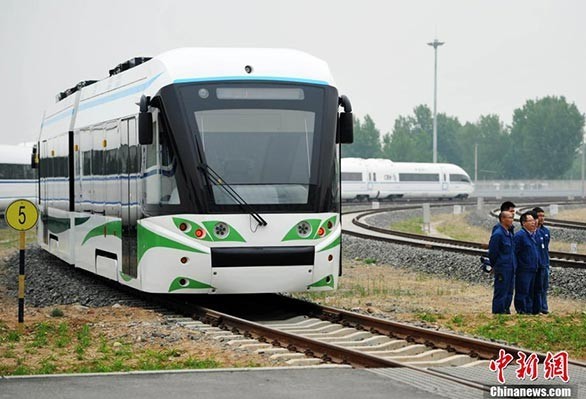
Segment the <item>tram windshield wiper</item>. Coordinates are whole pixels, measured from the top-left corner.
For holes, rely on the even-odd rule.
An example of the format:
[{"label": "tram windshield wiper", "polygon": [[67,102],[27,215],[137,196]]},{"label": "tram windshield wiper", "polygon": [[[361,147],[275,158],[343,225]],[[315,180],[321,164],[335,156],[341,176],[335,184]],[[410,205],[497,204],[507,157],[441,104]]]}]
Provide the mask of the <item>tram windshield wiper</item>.
[{"label": "tram windshield wiper", "polygon": [[260,226],[265,226],[268,224],[264,218],[260,214],[254,210],[254,208],[245,201],[230,184],[225,181],[221,176],[208,165],[203,163],[197,167],[202,170],[213,184],[220,187],[239,205],[248,213],[255,219]]}]

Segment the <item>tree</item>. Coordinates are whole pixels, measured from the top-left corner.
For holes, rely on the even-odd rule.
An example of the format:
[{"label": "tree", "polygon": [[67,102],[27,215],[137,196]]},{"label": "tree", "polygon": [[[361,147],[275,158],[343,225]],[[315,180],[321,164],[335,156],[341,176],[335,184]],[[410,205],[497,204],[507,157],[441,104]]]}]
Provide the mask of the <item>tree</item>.
[{"label": "tree", "polygon": [[392,135],[388,134],[383,138],[383,146],[382,151],[384,157],[397,162],[430,162],[432,154],[431,141],[432,121],[431,112],[427,106],[420,105],[414,108],[414,116],[399,116],[395,121]]},{"label": "tree", "polygon": [[[426,105],[419,105],[413,109],[413,116],[400,116],[396,119],[392,135],[383,137],[383,152],[384,156],[394,161],[417,162],[433,162],[433,117],[430,108]],[[459,163],[461,158],[458,140],[458,132],[461,126],[457,118],[448,116],[444,114],[438,114],[438,161]]]},{"label": "tree", "polygon": [[508,130],[497,115],[486,115],[480,117],[476,123],[467,123],[460,128],[458,135],[458,142],[460,146],[461,158],[461,165],[472,178],[474,175],[474,155],[475,147],[478,146],[478,179],[498,179],[507,176],[506,159],[510,150],[510,136]]},{"label": "tree", "polygon": [[555,179],[560,177],[571,168],[577,150],[582,141],[585,119],[574,104],[567,104],[565,97],[548,96],[537,100],[528,100],[523,107],[514,111],[511,138],[512,152],[508,159],[510,176],[514,178],[538,178]]},{"label": "tree", "polygon": [[375,123],[371,117],[367,114],[364,118],[364,123],[357,117],[354,118],[354,142],[350,145],[342,145],[342,157],[376,158],[381,156],[380,132],[376,127]]}]

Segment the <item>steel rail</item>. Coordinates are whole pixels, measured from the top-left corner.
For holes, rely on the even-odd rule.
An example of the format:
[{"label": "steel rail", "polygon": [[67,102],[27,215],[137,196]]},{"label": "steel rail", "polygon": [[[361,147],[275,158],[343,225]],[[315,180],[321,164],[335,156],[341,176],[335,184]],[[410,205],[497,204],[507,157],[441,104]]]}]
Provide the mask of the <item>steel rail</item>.
[{"label": "steel rail", "polygon": [[[343,229],[342,233],[362,238],[380,241],[396,243],[430,249],[447,251],[486,256],[488,245],[481,243],[421,235],[419,234],[409,233],[373,226],[361,221],[362,218],[373,214],[402,209],[383,208],[385,209],[351,212],[360,214],[352,219],[352,223],[364,229],[388,235],[390,237],[376,237],[366,234]],[[555,251],[550,251],[550,261],[553,266],[569,268],[586,269],[586,255]],[[402,237],[411,240],[418,240],[421,242],[392,238],[394,237]]]},{"label": "steel rail", "polygon": [[[303,300],[286,297],[292,306],[309,309],[314,316],[330,321],[380,334],[434,347],[485,359],[494,359],[498,357],[500,349],[515,356],[519,351],[529,355],[534,352],[517,347],[510,346],[444,332],[436,331],[399,322],[374,317],[314,303],[309,303]],[[586,363],[570,359],[570,363],[582,367],[586,367]],[[540,361],[544,361],[547,355],[542,353],[536,352]]]},{"label": "steel rail", "polygon": [[358,368],[372,368],[387,367],[392,368],[399,367],[406,368],[437,377],[470,387],[485,391],[489,390],[488,386],[464,379],[451,376],[435,371],[405,364],[340,346],[324,342],[293,333],[284,331],[204,307],[194,306],[191,311],[192,316],[212,325],[224,327],[232,331],[237,331],[247,336],[251,336],[262,342],[268,342],[274,345],[285,347],[290,350],[301,352],[331,362],[351,365]]}]

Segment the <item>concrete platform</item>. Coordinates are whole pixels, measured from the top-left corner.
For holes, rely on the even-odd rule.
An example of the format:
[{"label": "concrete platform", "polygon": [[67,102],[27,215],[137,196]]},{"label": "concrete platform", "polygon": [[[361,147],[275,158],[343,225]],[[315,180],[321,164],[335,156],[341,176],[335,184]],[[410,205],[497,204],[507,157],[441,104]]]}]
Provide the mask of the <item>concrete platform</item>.
[{"label": "concrete platform", "polygon": [[[216,399],[231,398],[300,398],[340,399],[345,398],[393,399],[446,398],[441,393],[429,391],[379,373],[363,369],[352,369],[348,367],[317,367],[202,370],[170,372],[147,372],[77,375],[36,376],[32,377],[0,377],[0,399],[51,399],[55,398],[70,399],[136,398],[145,399],[178,398],[212,398]],[[481,398],[482,394],[478,392],[476,397]]]}]

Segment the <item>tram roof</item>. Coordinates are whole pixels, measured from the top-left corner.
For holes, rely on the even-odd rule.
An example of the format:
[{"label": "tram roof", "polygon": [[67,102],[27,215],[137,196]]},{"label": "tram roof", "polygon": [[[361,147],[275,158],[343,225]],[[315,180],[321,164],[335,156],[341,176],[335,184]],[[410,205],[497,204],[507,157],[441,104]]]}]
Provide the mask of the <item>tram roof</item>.
[{"label": "tram roof", "polygon": [[[301,51],[290,49],[224,48],[180,48],[165,52],[146,61],[98,81],[82,85],[78,88],[79,93],[72,92],[47,109],[42,125],[41,138],[50,137],[70,130],[72,118],[75,117],[73,128],[87,126],[100,122],[138,113],[137,103],[142,95],[153,96],[163,87],[168,85],[194,82],[249,81],[267,81],[288,82],[334,86],[335,84],[327,63],[318,58]],[[76,96],[79,95],[79,103],[76,108]]]}]

